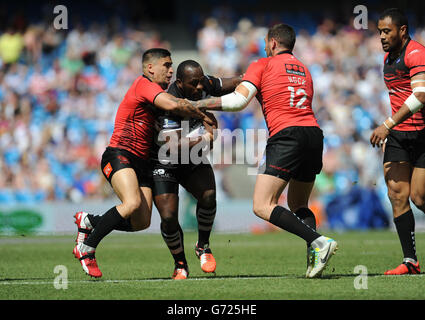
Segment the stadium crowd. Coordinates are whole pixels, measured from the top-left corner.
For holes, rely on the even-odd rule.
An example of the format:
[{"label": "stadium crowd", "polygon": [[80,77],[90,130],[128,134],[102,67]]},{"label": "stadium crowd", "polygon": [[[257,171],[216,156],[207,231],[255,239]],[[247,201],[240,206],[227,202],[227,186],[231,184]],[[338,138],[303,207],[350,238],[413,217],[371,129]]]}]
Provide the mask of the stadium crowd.
[{"label": "stadium crowd", "polygon": [[[382,151],[370,147],[369,137],[373,129],[391,114],[388,92],[382,77],[383,60],[384,56],[375,22],[370,19],[367,29],[355,29],[352,20],[349,24],[341,25],[330,19],[325,19],[316,26],[305,24],[306,28],[298,27],[294,54],[309,67],[313,77],[315,94],[313,102],[313,109],[325,136],[323,169],[315,184],[316,195],[337,194],[347,193],[354,185],[375,189],[381,198],[386,200],[386,188],[382,172]],[[227,26],[224,12],[218,12],[215,16],[209,17],[198,34],[198,46],[202,59],[202,63],[214,74],[223,76],[243,73],[251,61],[265,56],[264,44],[267,28],[263,26],[258,26],[249,19],[242,17],[230,32]],[[220,115],[226,127],[247,129],[261,125],[263,117],[258,106],[253,103],[243,112],[236,116]],[[414,30],[411,36],[421,43],[425,44],[425,28]]]},{"label": "stadium crowd", "polygon": [[[137,30],[130,27],[117,33],[97,23],[87,27],[79,25],[68,31],[57,31],[48,25],[28,25],[25,29],[10,28],[0,31],[0,172],[0,203],[25,203],[68,199],[75,201],[85,198],[102,198],[110,196],[110,190],[99,169],[100,157],[112,133],[115,113],[122,98],[134,79],[140,75],[140,58],[143,51],[152,47],[164,47],[173,50],[155,29]],[[354,184],[376,187],[385,194],[381,165],[382,153],[369,145],[370,130],[390,114],[388,94],[382,78],[383,53],[374,24],[370,21],[368,30],[356,30],[349,24],[341,26],[326,18],[321,23],[304,30],[299,29],[294,54],[308,66],[312,74],[315,87],[314,110],[325,135],[324,168],[316,183],[317,193],[344,192]],[[225,24],[221,18],[211,15],[198,32],[197,45],[206,72],[218,76],[230,76],[243,73],[251,61],[265,56],[263,39],[270,21],[260,25],[248,18],[243,18],[232,24]],[[260,108],[254,102],[240,114],[219,114],[220,128],[236,129],[265,128]],[[425,29],[416,29],[413,37],[421,43],[425,43]]]}]

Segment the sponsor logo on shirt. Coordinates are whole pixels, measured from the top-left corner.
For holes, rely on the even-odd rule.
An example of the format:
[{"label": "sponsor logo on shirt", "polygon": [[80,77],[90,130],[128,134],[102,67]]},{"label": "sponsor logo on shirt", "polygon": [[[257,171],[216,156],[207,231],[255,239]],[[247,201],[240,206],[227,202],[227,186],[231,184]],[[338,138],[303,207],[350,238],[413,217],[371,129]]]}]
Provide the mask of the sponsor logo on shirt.
[{"label": "sponsor logo on shirt", "polygon": [[300,66],[296,64],[285,64],[285,68],[287,73],[297,75],[306,77],[305,76],[305,71],[304,67]]},{"label": "sponsor logo on shirt", "polygon": [[408,56],[415,53],[420,52],[420,50],[418,49],[416,49],[412,51],[408,54]]}]

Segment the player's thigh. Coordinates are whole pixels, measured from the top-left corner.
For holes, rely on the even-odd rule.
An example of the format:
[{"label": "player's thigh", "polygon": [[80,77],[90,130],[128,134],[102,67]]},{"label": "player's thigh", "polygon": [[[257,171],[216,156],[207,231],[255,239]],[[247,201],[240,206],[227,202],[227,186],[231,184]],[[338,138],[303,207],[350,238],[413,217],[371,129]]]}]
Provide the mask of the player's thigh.
[{"label": "player's thigh", "polygon": [[179,192],[179,185],[177,177],[176,178],[177,169],[174,167],[163,166],[157,163],[158,164],[154,164],[153,175],[153,197],[155,205],[158,210],[162,220],[167,219],[174,218],[178,218],[178,206],[179,200],[178,196]]},{"label": "player's thigh", "polygon": [[253,199],[253,210],[255,214],[265,220],[269,221],[271,212],[278,203],[279,198],[286,186],[288,182],[282,179],[271,175],[265,174],[258,174],[255,185]]},{"label": "player's thigh", "polygon": [[388,196],[391,202],[393,209],[394,216],[398,216],[405,212],[405,210],[409,209],[410,184],[411,180],[412,170],[410,163],[404,161],[402,162],[388,162],[384,163],[384,175],[388,190]]},{"label": "player's thigh", "polygon": [[189,172],[187,177],[182,181],[182,186],[196,198],[199,202],[206,202],[203,204],[213,206],[215,202],[216,192],[216,186],[214,173],[211,165],[198,165]]},{"label": "player's thigh", "polygon": [[414,167],[412,171],[411,182],[410,198],[414,204],[420,208],[421,210],[425,209],[425,168],[422,168]]},{"label": "player's thigh", "polygon": [[304,182],[293,179],[291,179],[289,183],[288,190],[288,196],[287,194],[288,202],[289,209],[294,212],[300,208],[304,207],[308,207],[308,202],[314,185],[314,181],[310,182]]},{"label": "player's thigh", "polygon": [[136,173],[133,168],[124,168],[114,173],[111,180],[111,185],[114,191],[119,198],[122,202],[125,207],[128,207],[128,211],[134,211],[138,209],[142,204],[142,194],[139,185],[139,181]]}]

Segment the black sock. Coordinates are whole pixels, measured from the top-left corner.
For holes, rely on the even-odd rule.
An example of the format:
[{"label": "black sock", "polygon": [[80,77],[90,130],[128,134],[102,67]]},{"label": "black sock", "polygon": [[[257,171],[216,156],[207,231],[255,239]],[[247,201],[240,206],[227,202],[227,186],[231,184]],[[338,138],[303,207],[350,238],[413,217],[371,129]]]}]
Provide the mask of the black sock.
[{"label": "black sock", "polygon": [[117,225],[121,224],[125,220],[119,213],[115,207],[113,207],[104,214],[98,221],[96,226],[93,230],[89,236],[84,242],[84,244],[91,247],[96,248],[100,241],[107,235],[115,229]]},{"label": "black sock", "polygon": [[[120,224],[116,226],[114,230],[130,232],[134,231],[133,230],[131,223],[131,218],[127,218],[129,219],[124,219]],[[97,225],[102,216],[97,215],[95,216],[91,214],[87,214],[89,215],[87,216],[93,228],[95,228]]]},{"label": "black sock", "polygon": [[87,217],[93,229],[94,228],[95,228],[97,224],[101,218],[101,216],[100,215],[96,215],[88,214]]},{"label": "black sock", "polygon": [[[161,234],[175,262],[175,263],[179,262],[187,263],[184,251],[184,244],[183,231],[180,226],[178,222],[170,224],[170,221],[162,221],[160,225]],[[172,251],[179,251],[176,253]]]},{"label": "black sock", "polygon": [[295,213],[304,223],[314,230],[316,230],[316,219],[314,213],[308,208],[299,208]]},{"label": "black sock", "polygon": [[276,206],[272,212],[270,218],[270,222],[275,225],[304,239],[307,243],[309,245],[316,239],[322,236],[314,230],[303,222],[300,218],[290,211],[280,206]]},{"label": "black sock", "polygon": [[403,253],[405,258],[409,258],[413,259],[417,261],[416,251],[415,244],[415,223],[414,216],[412,210],[410,210],[405,213],[394,219],[394,221],[397,231],[401,244]]},{"label": "black sock", "polygon": [[199,206],[199,203],[196,209],[196,214],[198,225],[198,247],[203,248],[205,244],[209,244],[210,235],[212,230],[215,218],[216,212],[216,206],[207,209]]}]

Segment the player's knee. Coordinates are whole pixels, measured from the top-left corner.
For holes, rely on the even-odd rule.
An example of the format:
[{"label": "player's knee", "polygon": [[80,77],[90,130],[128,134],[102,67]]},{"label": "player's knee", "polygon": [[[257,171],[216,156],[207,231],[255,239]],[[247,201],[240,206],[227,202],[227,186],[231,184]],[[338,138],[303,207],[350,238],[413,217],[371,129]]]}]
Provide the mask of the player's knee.
[{"label": "player's knee", "polygon": [[168,201],[165,201],[161,203],[157,203],[157,208],[160,214],[161,219],[161,223],[162,222],[166,224],[171,224],[178,220],[178,206]]},{"label": "player's knee", "polygon": [[126,201],[123,204],[123,205],[125,209],[123,213],[123,217],[126,218],[130,217],[130,216],[141,208],[142,204],[142,200],[139,198],[136,197]]},{"label": "player's knee", "polygon": [[403,206],[407,203],[409,202],[409,195],[407,192],[403,192],[403,190],[397,190],[389,189],[388,192],[388,197],[393,207]]},{"label": "player's knee", "polygon": [[178,218],[173,215],[166,215],[168,216],[161,217],[161,230],[166,233],[173,233],[177,231],[178,229]]},{"label": "player's knee", "polygon": [[151,221],[151,219],[150,218],[146,218],[140,221],[132,222],[132,227],[133,231],[141,231],[146,229],[150,227]]},{"label": "player's knee", "polygon": [[416,207],[422,210],[424,210],[425,208],[425,195],[416,192],[412,192],[410,195],[410,198],[412,202],[413,202]]},{"label": "player's knee", "polygon": [[260,202],[254,201],[253,204],[253,211],[255,215],[262,219],[266,219],[267,217],[268,206],[267,206]]},{"label": "player's knee", "polygon": [[216,191],[214,190],[208,190],[204,192],[202,196],[199,200],[199,205],[204,208],[212,208],[216,206]]}]

